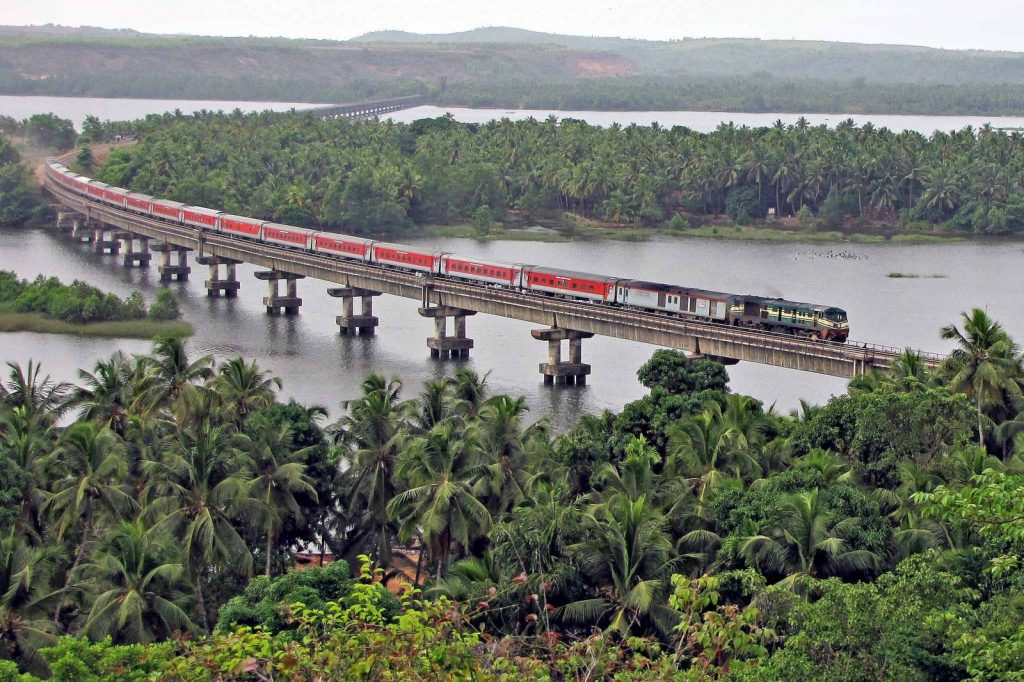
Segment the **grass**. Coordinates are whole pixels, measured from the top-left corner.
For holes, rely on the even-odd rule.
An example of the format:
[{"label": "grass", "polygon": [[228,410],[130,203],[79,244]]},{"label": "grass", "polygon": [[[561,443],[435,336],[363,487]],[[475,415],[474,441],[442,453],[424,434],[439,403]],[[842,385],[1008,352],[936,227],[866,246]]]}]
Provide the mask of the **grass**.
[{"label": "grass", "polygon": [[947,235],[904,233],[891,235],[825,230],[790,230],[767,226],[709,225],[694,228],[674,229],[663,226],[652,227],[636,225],[608,227],[581,217],[565,215],[562,220],[562,227],[545,229],[497,228],[482,236],[471,224],[429,225],[423,227],[419,236],[449,238],[468,238],[485,241],[565,242],[591,240],[636,242],[656,237],[694,237],[727,240],[791,243],[840,243],[873,244],[890,243],[915,244],[964,242],[968,239],[961,235]]},{"label": "grass", "polygon": [[470,238],[482,241],[518,241],[541,242],[566,242],[572,240],[572,235],[555,230],[535,230],[512,228],[502,228],[494,229],[486,235],[481,235],[472,225],[464,224],[454,225],[431,225],[425,226],[418,236],[429,237],[460,238]]},{"label": "grass", "polygon": [[186,321],[164,321],[142,320],[116,321],[78,324],[57,320],[49,319],[38,313],[0,312],[0,332],[13,332],[26,331],[39,333],[62,334],[93,337],[153,339],[164,336],[186,337],[193,334],[193,327]]}]

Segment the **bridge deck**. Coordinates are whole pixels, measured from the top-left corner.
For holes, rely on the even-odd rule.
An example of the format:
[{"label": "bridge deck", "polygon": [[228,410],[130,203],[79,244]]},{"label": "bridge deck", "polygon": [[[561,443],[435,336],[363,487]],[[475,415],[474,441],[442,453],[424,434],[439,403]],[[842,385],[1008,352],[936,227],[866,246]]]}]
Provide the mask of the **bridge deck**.
[{"label": "bridge deck", "polygon": [[[60,202],[97,220],[132,232],[197,251],[200,256],[224,258],[343,285],[419,300],[422,305],[447,306],[527,321],[544,326],[557,327],[673,348],[709,356],[763,364],[847,378],[858,376],[872,368],[887,369],[902,349],[850,341],[846,344],[826,343],[788,335],[700,322],[662,314],[610,306],[409,273],[377,265],[335,258],[281,246],[199,231],[87,200],[47,180],[45,187]],[[921,353],[926,364],[935,367],[942,359],[941,355]]]}]

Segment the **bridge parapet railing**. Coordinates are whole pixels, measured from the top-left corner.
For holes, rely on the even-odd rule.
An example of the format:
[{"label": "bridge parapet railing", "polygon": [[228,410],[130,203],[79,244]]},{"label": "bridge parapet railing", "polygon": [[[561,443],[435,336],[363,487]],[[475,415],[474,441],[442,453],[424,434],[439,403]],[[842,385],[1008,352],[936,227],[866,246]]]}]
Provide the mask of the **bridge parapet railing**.
[{"label": "bridge parapet railing", "polygon": [[[890,362],[903,352],[904,348],[849,340],[845,343],[817,341],[776,332],[704,322],[626,308],[608,307],[589,302],[557,298],[540,293],[517,291],[492,286],[424,277],[372,264],[345,261],[265,243],[245,242],[215,234],[207,234],[202,239],[212,246],[228,247],[276,258],[285,258],[295,263],[378,279],[413,288],[429,286],[437,292],[455,294],[480,301],[501,302],[517,306],[528,306],[545,312],[648,328],[669,333],[747,346],[755,346],[842,361],[858,361],[876,365]],[[130,220],[149,229],[186,240],[197,240],[194,231],[162,221],[91,202],[47,182],[48,189],[56,195],[70,200],[69,204],[91,204],[100,215],[107,213]],[[933,352],[915,351],[928,365],[937,366],[945,356]]]},{"label": "bridge parapet railing", "polygon": [[[883,360],[897,357],[905,349],[892,346],[852,341],[841,343],[810,340],[781,333],[683,319],[663,314],[643,312],[628,309],[599,307],[587,302],[569,301],[538,294],[515,292],[492,288],[487,297],[495,299],[529,296],[536,300],[538,307],[565,314],[589,316],[599,319],[630,324],[644,325],[664,331],[748,345],[753,344],[784,350],[797,350],[804,353],[839,359],[867,359]],[[473,296],[480,290],[479,286],[445,280],[443,284],[438,283],[438,289]],[[945,357],[940,354],[922,351],[914,351],[927,361],[936,364]]]}]

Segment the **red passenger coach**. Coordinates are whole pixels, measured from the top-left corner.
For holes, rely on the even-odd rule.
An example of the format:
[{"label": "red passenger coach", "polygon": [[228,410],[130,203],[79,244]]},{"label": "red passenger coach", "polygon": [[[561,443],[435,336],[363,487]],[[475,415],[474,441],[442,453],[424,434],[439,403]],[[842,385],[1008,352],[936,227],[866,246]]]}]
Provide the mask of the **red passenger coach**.
[{"label": "red passenger coach", "polygon": [[260,237],[262,228],[265,222],[235,215],[222,214],[220,218],[220,231],[223,233],[259,239]]},{"label": "red passenger coach", "polygon": [[620,278],[609,277],[597,274],[578,272],[554,268],[530,266],[523,268],[523,288],[531,290],[571,297],[612,302],[614,298],[615,287]]},{"label": "red passenger coach", "polygon": [[187,224],[206,229],[213,230],[217,230],[217,221],[222,212],[202,207],[188,206],[184,206],[182,213],[182,220]]},{"label": "red passenger coach", "polygon": [[131,210],[147,214],[147,215],[152,213],[153,196],[137,193],[128,193],[126,201],[126,207]]},{"label": "red passenger coach", "polygon": [[87,178],[83,178],[88,183],[86,186],[86,192],[89,196],[100,200],[104,200],[104,190],[111,186],[96,180],[91,180]]},{"label": "red passenger coach", "polygon": [[112,186],[104,188],[103,193],[103,198],[106,203],[118,206],[120,208],[126,208],[127,190]]},{"label": "red passenger coach", "polygon": [[498,284],[504,286],[519,286],[522,266],[513,264],[467,259],[451,255],[446,255],[441,258],[440,274],[454,278]]},{"label": "red passenger coach", "polygon": [[89,177],[78,175],[71,178],[72,187],[78,194],[87,194],[90,180]]},{"label": "red passenger coach", "polygon": [[409,270],[434,273],[438,272],[440,259],[444,252],[433,253],[415,250],[405,245],[390,243],[376,243],[373,247],[373,262]]},{"label": "red passenger coach", "polygon": [[369,261],[371,257],[372,247],[377,241],[368,239],[337,234],[317,232],[313,236],[313,249],[317,252],[365,261]]},{"label": "red passenger coach", "polygon": [[183,203],[167,200],[161,200],[157,199],[152,202],[152,215],[172,220],[176,222],[182,222],[181,214],[185,206]]},{"label": "red passenger coach", "polygon": [[297,227],[267,222],[263,225],[263,240],[267,242],[303,249],[307,249],[311,248],[311,239],[314,232],[310,230]]}]

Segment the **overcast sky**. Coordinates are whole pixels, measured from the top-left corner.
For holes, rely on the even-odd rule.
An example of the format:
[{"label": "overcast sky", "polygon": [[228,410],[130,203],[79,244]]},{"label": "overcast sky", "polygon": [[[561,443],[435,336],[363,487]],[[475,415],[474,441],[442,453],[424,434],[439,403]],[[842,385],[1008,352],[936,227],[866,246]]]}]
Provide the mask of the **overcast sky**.
[{"label": "overcast sky", "polygon": [[514,26],[538,31],[665,40],[686,37],[750,37],[911,44],[950,48],[1024,50],[1024,0],[758,0],[649,0],[645,1],[575,0],[242,0],[4,0],[0,23],[18,25],[51,23],[137,29],[143,32],[241,36],[247,35],[345,39],[374,30],[393,29],[432,33],[460,31],[483,26]]}]

